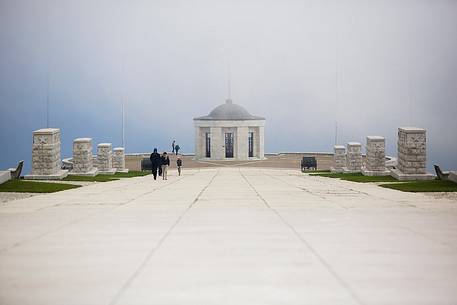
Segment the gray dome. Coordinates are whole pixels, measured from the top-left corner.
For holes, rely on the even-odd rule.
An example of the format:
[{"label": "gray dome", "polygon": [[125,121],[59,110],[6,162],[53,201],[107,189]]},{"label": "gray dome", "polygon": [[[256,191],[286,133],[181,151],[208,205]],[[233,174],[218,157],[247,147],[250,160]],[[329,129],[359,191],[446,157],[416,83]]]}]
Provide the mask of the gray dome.
[{"label": "gray dome", "polygon": [[193,120],[264,120],[264,118],[251,115],[246,109],[239,105],[233,104],[232,100],[228,99],[224,104],[218,106],[213,110],[212,110],[208,116],[198,117]]}]

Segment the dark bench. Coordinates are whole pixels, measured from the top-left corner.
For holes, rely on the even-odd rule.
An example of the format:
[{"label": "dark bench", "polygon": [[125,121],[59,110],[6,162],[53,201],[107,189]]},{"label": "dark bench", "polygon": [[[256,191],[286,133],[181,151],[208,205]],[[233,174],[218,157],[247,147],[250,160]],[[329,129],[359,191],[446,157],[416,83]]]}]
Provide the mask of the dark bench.
[{"label": "dark bench", "polygon": [[148,158],[143,158],[141,161],[141,171],[151,171],[152,169],[152,163],[150,159]]},{"label": "dark bench", "polygon": [[301,163],[301,169],[303,173],[306,169],[312,169],[317,170],[317,162],[315,157],[303,157]]},{"label": "dark bench", "polygon": [[22,159],[18,164],[16,168],[8,169],[10,170],[11,178],[12,180],[17,179],[19,179],[21,175],[23,167],[24,162]]},{"label": "dark bench", "polygon": [[448,180],[448,179],[450,172],[448,171],[443,172],[439,166],[438,165],[434,165],[434,168],[437,175],[438,180]]}]

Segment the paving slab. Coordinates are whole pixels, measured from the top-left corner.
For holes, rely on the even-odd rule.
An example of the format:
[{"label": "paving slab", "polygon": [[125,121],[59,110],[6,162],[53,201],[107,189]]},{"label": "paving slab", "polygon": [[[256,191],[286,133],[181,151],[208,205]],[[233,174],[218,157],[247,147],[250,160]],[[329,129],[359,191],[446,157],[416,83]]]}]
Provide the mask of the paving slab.
[{"label": "paving slab", "polygon": [[173,170],[167,180],[153,180],[151,176],[139,177],[89,185],[81,188],[8,202],[0,206],[0,304],[41,304],[52,305],[90,304],[125,305],[148,304],[237,304],[457,304],[457,201],[381,188],[374,184],[365,184],[307,175],[295,170],[277,170],[256,168],[187,169],[180,178]]}]

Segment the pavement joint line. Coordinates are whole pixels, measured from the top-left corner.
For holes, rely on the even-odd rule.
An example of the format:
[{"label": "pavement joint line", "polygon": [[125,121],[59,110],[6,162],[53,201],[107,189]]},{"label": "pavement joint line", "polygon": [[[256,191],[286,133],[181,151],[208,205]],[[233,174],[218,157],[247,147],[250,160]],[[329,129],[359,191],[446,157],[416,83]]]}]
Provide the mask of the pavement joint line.
[{"label": "pavement joint line", "polygon": [[269,177],[277,180],[291,187],[296,188],[307,193],[311,195],[327,201],[345,210],[348,210],[351,209],[347,207],[324,196],[319,195],[314,193],[303,187],[296,186],[277,177],[264,173],[265,175]]},{"label": "pavement joint line", "polygon": [[334,269],[310,244],[305,238],[301,236],[294,226],[287,222],[283,216],[275,209],[271,207],[268,203],[252,184],[250,182],[240,169],[240,173],[243,178],[246,182],[253,190],[257,195],[260,200],[280,219],[282,223],[288,227],[293,233],[299,241],[307,247],[310,251],[337,281],[350,295],[358,305],[366,305],[360,298],[343,279]]},{"label": "pavement joint line", "polygon": [[[27,243],[36,241],[46,236],[57,232],[64,228],[78,223],[93,217],[106,214],[118,208],[126,205],[136,200],[141,197],[156,191],[162,189],[183,179],[189,176],[183,176],[167,184],[157,187],[152,190],[142,193],[134,198],[130,199],[123,203],[115,205],[110,209],[105,210],[97,212],[91,213],[82,217],[78,218],[47,231],[34,237],[17,242],[10,246],[6,247],[0,249],[0,255],[10,250],[21,246]],[[69,201],[65,201],[55,205],[50,206],[34,211],[35,212],[41,211],[47,208],[53,208],[62,206],[65,202]]]},{"label": "pavement joint line", "polygon": [[[369,193],[356,190],[353,189],[348,187],[340,186],[338,186],[344,189],[353,191],[369,196],[367,197],[371,197],[396,203],[403,205],[407,207],[411,207],[421,209],[423,209],[414,205],[413,205],[407,201],[401,200],[396,200],[389,198],[387,198],[380,196],[373,195]],[[307,175],[312,178],[314,181],[321,182],[319,178],[326,178],[328,177],[323,177]],[[335,184],[331,182],[329,183],[334,186],[335,186]],[[306,176],[301,176],[299,177],[303,178]],[[334,179],[332,178],[327,178],[330,179]],[[345,181],[348,182],[352,182],[350,181]],[[379,185],[376,186],[380,187]],[[358,182],[353,182],[356,183]]]},{"label": "pavement joint line", "polygon": [[198,194],[195,198],[186,209],[182,212],[171,226],[160,239],[155,245],[148,253],[139,266],[127,280],[118,292],[117,292],[109,303],[109,305],[116,305],[123,295],[141,273],[147,265],[151,259],[153,255],[157,252],[165,241],[171,234],[174,229],[181,221],[189,211],[197,202],[206,189],[211,185],[215,178],[219,173],[220,170],[217,170],[216,172],[207,184],[203,188]]}]

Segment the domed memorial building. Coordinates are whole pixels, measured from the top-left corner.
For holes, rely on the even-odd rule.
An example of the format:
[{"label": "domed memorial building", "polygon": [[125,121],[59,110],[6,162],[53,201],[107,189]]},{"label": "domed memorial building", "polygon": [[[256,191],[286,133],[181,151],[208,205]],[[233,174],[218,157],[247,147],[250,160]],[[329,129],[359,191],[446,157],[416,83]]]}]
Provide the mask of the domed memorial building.
[{"label": "domed memorial building", "polygon": [[264,159],[264,134],[265,118],[251,115],[248,111],[241,106],[233,103],[229,98],[225,103],[217,107],[206,116],[194,118],[194,122],[196,134],[195,139],[195,158],[198,160],[260,160]]}]

